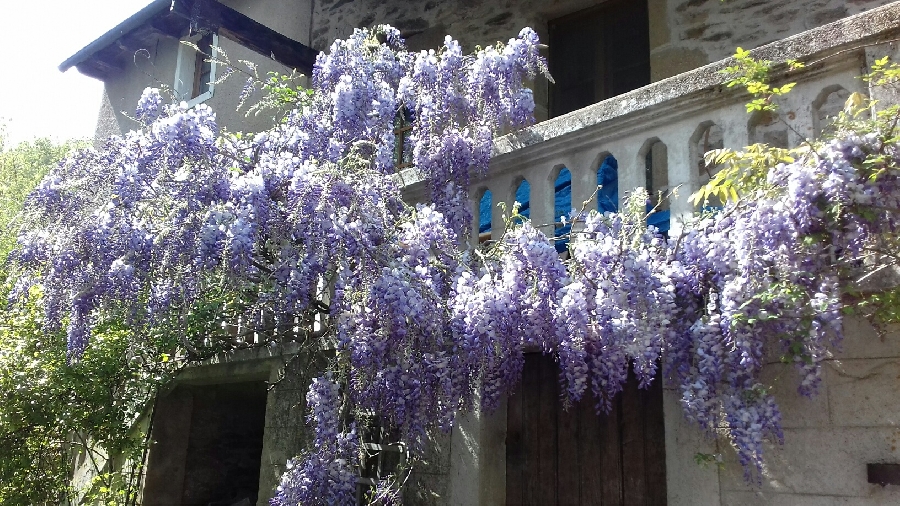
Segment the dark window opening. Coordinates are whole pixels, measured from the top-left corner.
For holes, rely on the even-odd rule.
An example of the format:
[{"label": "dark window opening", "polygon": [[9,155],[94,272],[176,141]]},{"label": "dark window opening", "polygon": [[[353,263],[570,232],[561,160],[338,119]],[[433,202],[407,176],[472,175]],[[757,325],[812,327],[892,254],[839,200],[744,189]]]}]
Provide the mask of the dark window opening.
[{"label": "dark window opening", "polygon": [[212,57],[213,34],[209,33],[198,40],[196,44],[200,51],[196,53],[195,60],[193,85],[191,97],[189,98],[194,98],[210,91],[210,83],[212,79],[212,62],[207,60]]},{"label": "dark window opening", "polygon": [[362,443],[362,452],[360,466],[360,476],[357,487],[357,504],[368,504],[367,498],[374,492],[379,481],[392,479],[404,464],[406,455],[404,446],[400,442],[399,430],[386,428],[378,417],[374,417],[361,423],[360,435]]},{"label": "dark window opening", "polygon": [[563,253],[567,251],[571,229],[571,214],[572,208],[571,185],[571,174],[567,168],[562,168],[559,173],[554,183],[554,190],[555,200],[554,205],[555,247],[558,253]]},{"label": "dark window opening", "polygon": [[[705,185],[718,173],[721,167],[715,163],[706,164],[705,154],[714,150],[719,150],[724,148],[724,133],[721,127],[717,124],[711,123],[703,129],[697,139],[694,147],[698,181],[699,186]],[[718,196],[709,196],[705,202],[700,202],[699,210],[705,212],[712,212],[723,208],[723,203]]]},{"label": "dark window opening", "polygon": [[183,385],[158,401],[153,420],[152,438],[154,442],[148,460],[144,499],[144,505],[231,506],[238,504],[256,504],[259,494],[259,485],[266,407],[267,391],[265,382],[252,382],[201,386]]},{"label": "dark window opening", "polygon": [[413,166],[413,151],[410,144],[409,139],[412,129],[412,113],[408,108],[404,107],[395,115],[394,122],[395,145],[394,158],[397,170]]},{"label": "dark window opening", "polygon": [[575,13],[549,22],[549,69],[555,81],[551,86],[550,101],[550,116],[555,117],[638,88],[650,83],[649,34],[649,21],[646,1],[620,0],[610,0],[597,7]]},{"label": "dark window opening", "polygon": [[789,149],[789,141],[788,128],[787,124],[779,120],[778,116],[770,111],[756,111],[751,118],[749,123],[750,137],[751,144],[764,143],[771,147]]},{"label": "dark window opening", "polygon": [[[518,214],[526,219],[530,219],[530,184],[527,180],[523,179],[518,186],[515,193],[515,202],[519,203]],[[518,222],[522,221],[520,218]]]},{"label": "dark window opening", "polygon": [[479,202],[479,226],[478,231],[479,243],[483,243],[491,239],[493,205],[492,194],[490,190],[485,190]]},{"label": "dark window opening", "polygon": [[618,164],[616,159],[611,155],[607,155],[601,163],[597,171],[597,201],[598,211],[602,213],[610,212],[614,213],[618,212],[618,203],[619,199],[618,190]]},{"label": "dark window opening", "polygon": [[645,155],[645,166],[646,188],[649,199],[647,204],[648,224],[654,226],[662,235],[667,237],[670,226],[670,214],[668,196],[668,183],[667,148],[665,144],[657,140],[650,145]]}]

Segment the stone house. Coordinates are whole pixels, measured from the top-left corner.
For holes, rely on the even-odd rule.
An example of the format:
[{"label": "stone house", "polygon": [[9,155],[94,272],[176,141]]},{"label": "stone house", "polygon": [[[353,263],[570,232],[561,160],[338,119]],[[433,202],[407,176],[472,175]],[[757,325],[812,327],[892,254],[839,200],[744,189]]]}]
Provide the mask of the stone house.
[{"label": "stone house", "polygon": [[[145,87],[166,84],[182,99],[211,104],[223,125],[234,131],[265,129],[265,121],[234,112],[242,80],[207,86],[216,71],[178,41],[221,46],[232,60],[251,59],[270,69],[308,71],[316,53],[357,27],[387,22],[401,29],[413,49],[437,46],[449,32],[469,48],[513,37],[522,26],[532,26],[549,45],[548,58],[556,83],[534,82],[539,124],[498,139],[489,175],[472,184],[473,207],[484,198],[511,203],[526,180],[533,222],[553,223],[553,184],[566,171],[573,203],[591,199],[600,165],[610,154],[617,159],[620,187],[683,188],[669,204],[672,227],[695,210],[686,197],[708,177],[698,168],[703,152],[716,147],[739,147],[758,141],[790,147],[821,132],[850,93],[859,91],[888,101],[894,97],[857,79],[877,56],[896,55],[900,29],[900,4],[879,0],[605,0],[438,1],[310,0],[157,0],[61,64],[61,71],[74,67],[106,84],[96,135],[119,134],[131,128],[127,116]],[[843,351],[826,362],[822,392],[811,400],[797,396],[793,371],[774,357],[765,370],[784,413],[785,446],[769,451],[769,467],[760,488],[747,485],[727,443],[706,439],[683,419],[677,395],[659,386],[646,393],[627,388],[614,417],[599,419],[559,410],[553,364],[529,357],[522,390],[496,412],[467,414],[449,436],[437,436],[427,462],[413,473],[406,499],[409,504],[534,504],[827,505],[900,504],[900,333],[879,338],[865,323],[850,321]],[[299,348],[288,342],[278,347],[243,350],[186,371],[157,408],[143,499],[144,504],[203,504],[266,503],[288,458],[299,451],[305,438],[303,394],[316,366]],[[719,73],[736,46],[758,49],[759,59],[807,61],[806,69],[790,78],[799,83],[782,105],[786,124],[744,112],[745,95],[726,87]],[[724,468],[695,465],[695,453],[721,453],[727,458]],[[406,188],[410,201],[424,201],[427,193],[420,182]]]}]

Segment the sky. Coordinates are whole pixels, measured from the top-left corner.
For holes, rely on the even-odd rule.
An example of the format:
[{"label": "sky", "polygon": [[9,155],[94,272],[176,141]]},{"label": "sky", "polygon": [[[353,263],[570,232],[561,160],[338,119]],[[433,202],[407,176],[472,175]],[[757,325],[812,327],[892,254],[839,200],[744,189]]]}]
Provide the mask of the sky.
[{"label": "sky", "polygon": [[2,27],[0,31],[0,102],[0,121],[5,121],[11,144],[39,137],[50,137],[60,141],[72,138],[89,138],[93,136],[102,95],[102,82],[81,74],[73,67],[63,74],[57,69],[60,63],[116,25],[149,4],[151,0],[0,0]]}]

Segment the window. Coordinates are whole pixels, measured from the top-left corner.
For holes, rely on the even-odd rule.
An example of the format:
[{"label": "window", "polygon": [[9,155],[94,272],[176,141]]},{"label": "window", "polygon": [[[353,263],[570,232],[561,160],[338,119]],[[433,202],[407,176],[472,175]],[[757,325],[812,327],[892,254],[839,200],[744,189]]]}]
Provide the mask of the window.
[{"label": "window", "polygon": [[177,98],[186,101],[191,106],[201,103],[212,97],[214,90],[214,82],[216,78],[216,63],[208,61],[209,55],[213,55],[214,48],[218,47],[218,37],[214,32],[205,34],[197,34],[182,41],[193,43],[199,48],[199,52],[187,44],[180,44],[179,49],[175,75],[174,90]]},{"label": "window", "polygon": [[394,160],[396,164],[396,168],[399,170],[412,167],[412,157],[413,153],[409,142],[409,137],[412,130],[412,114],[410,110],[404,107],[395,115],[394,123],[395,145]]},{"label": "window", "polygon": [[646,0],[610,0],[594,8],[572,14],[549,22],[550,45],[549,69],[556,83],[551,85],[550,100],[550,116],[554,117],[579,109],[600,101],[641,87],[650,83],[649,36],[649,20]]}]

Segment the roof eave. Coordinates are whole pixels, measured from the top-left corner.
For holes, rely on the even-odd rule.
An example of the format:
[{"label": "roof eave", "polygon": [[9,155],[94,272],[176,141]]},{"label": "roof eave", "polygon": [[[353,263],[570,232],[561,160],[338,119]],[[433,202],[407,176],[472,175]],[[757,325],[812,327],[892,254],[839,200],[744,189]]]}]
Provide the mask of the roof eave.
[{"label": "roof eave", "polygon": [[118,39],[143,25],[161,12],[170,11],[174,5],[174,0],[156,0],[151,3],[80,50],[60,64],[58,68],[62,73],[84,62],[101,50],[107,47]]},{"label": "roof eave", "polygon": [[222,31],[221,34],[266,57],[305,73],[312,71],[318,51],[279,33],[235,10],[215,0],[156,0],[70,57],[59,66],[61,72],[75,66],[83,74],[102,80],[121,70],[125,64],[124,53],[140,50],[154,38],[159,36],[179,38],[184,36],[186,31],[205,30]]}]

